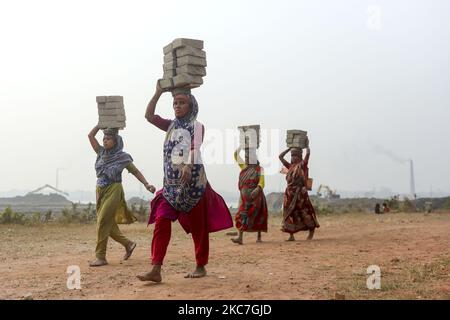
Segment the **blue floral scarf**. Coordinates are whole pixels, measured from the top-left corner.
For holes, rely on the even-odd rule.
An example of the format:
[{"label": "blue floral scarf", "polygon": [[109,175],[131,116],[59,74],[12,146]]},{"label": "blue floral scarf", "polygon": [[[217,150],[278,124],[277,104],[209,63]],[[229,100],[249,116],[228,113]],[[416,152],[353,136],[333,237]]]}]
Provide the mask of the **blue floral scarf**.
[{"label": "blue floral scarf", "polygon": [[[177,210],[187,213],[192,210],[202,197],[206,189],[207,180],[199,149],[202,140],[203,128],[202,124],[196,121],[198,110],[198,105],[194,96],[189,93],[185,94],[188,98],[190,103],[190,111],[184,118],[176,118],[171,124],[167,132],[164,144],[164,176],[163,197]],[[192,179],[186,184],[182,184],[181,181],[182,168],[187,164],[191,163],[191,152],[194,152],[195,158],[195,162],[192,168]],[[194,144],[195,148],[191,145]]]},{"label": "blue floral scarf", "polygon": [[123,146],[124,146],[122,138],[120,135],[115,135],[116,143],[113,149],[107,151],[104,147],[100,147],[95,164],[96,174],[98,179],[96,184],[101,187],[105,187],[113,183],[122,182],[122,172],[125,167],[133,161],[132,157],[127,153],[123,152]]}]

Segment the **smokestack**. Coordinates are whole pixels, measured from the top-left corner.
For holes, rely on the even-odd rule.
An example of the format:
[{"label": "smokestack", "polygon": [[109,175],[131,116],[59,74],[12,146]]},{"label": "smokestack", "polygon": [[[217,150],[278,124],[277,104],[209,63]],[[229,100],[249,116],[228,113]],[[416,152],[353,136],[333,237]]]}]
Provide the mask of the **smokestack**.
[{"label": "smokestack", "polygon": [[414,170],[413,161],[414,160],[410,159],[410,193],[412,198],[416,198],[415,183],[414,174]]}]

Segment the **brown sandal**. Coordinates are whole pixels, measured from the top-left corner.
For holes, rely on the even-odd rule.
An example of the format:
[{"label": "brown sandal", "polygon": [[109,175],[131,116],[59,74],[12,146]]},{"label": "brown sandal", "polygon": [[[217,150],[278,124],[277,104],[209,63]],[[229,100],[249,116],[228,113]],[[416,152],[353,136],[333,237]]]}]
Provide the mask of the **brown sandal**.
[{"label": "brown sandal", "polygon": [[134,250],[135,249],[137,244],[134,242],[133,242],[127,247],[126,248],[126,252],[123,258],[123,260],[128,260],[132,254]]}]

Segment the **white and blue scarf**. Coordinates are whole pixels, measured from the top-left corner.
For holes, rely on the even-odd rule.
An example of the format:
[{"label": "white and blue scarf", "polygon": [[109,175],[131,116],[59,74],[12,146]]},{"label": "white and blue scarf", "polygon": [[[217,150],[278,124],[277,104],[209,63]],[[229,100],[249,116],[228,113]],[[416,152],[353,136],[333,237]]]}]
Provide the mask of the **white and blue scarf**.
[{"label": "white and blue scarf", "polygon": [[[194,142],[197,146],[201,144],[202,134],[202,125],[196,120],[198,112],[198,105],[194,96],[189,93],[185,94],[189,99],[190,111],[184,118],[176,118],[171,124],[167,132],[164,144],[164,176],[163,197],[177,210],[187,213],[192,210],[202,197],[206,189],[207,183],[206,174],[201,159],[199,149],[190,147]],[[191,157],[190,152],[195,152],[195,162],[192,167],[192,179],[186,184],[182,184],[181,181],[182,168],[187,164],[191,164]]]}]

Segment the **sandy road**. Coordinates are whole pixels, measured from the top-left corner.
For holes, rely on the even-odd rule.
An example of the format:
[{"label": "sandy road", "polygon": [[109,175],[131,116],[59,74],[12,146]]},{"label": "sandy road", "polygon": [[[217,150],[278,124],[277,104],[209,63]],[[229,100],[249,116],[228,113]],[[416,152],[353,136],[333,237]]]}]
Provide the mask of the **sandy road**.
[{"label": "sandy road", "polygon": [[[306,233],[298,234],[296,242],[285,242],[287,236],[279,231],[279,217],[271,217],[269,233],[263,235],[263,243],[256,243],[256,234],[245,234],[245,246],[232,244],[225,232],[211,234],[210,262],[207,267],[208,276],[201,279],[184,279],[183,275],[194,268],[193,245],[189,235],[185,234],[178,224],[174,224],[172,238],[163,270],[163,284],[141,283],[135,276],[149,269],[149,257],[152,228],[141,224],[121,227],[125,234],[139,244],[130,261],[120,262],[124,248],[110,240],[108,247],[108,257],[109,265],[101,268],[88,268],[88,261],[93,258],[95,243],[95,225],[81,226],[77,225],[61,226],[51,225],[30,227],[7,225],[0,225],[0,299],[20,299],[30,292],[34,299],[333,299],[336,292],[344,294],[347,299],[450,299],[450,213],[432,214],[402,214],[385,215],[353,214],[319,217],[321,226],[312,242],[305,241]],[[379,265],[382,273],[382,290],[368,290],[366,286],[366,268],[371,265]],[[68,275],[66,271],[69,265],[78,265],[81,269],[81,290],[68,290],[66,284]]]}]

